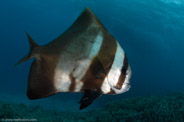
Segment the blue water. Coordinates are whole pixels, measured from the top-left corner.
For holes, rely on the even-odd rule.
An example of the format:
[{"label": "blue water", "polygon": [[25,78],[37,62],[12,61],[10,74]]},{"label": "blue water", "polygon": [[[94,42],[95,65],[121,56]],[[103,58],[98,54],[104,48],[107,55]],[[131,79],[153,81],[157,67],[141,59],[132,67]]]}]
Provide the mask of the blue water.
[{"label": "blue water", "polygon": [[87,6],[95,13],[108,30],[120,43],[126,53],[133,72],[131,83],[131,90],[123,94],[114,96],[103,96],[92,104],[88,109],[100,108],[105,104],[116,99],[121,99],[129,97],[161,95],[179,92],[184,92],[184,43],[184,0],[111,0],[56,0],[52,1],[48,0],[0,0],[0,54],[1,58],[0,69],[0,100],[6,100],[12,102],[41,105],[46,108],[50,108],[73,111],[78,110],[79,105],[76,103],[79,101],[82,94],[72,94],[70,93],[60,94],[50,97],[38,100],[30,101],[26,96],[27,84],[29,71],[32,60],[30,60],[16,67],[12,66],[29,51],[29,44],[26,36],[25,31],[29,33],[34,40],[40,45],[46,44],[56,38],[70,26],[75,20],[83,9]]}]

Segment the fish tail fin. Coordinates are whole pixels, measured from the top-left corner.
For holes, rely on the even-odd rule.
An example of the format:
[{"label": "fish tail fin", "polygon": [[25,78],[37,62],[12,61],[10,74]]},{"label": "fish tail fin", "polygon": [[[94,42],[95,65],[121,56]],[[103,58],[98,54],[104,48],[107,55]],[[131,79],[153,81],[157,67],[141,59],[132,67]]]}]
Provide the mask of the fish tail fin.
[{"label": "fish tail fin", "polygon": [[28,38],[30,46],[30,48],[29,53],[25,56],[18,62],[14,65],[16,66],[24,62],[25,61],[26,61],[34,57],[33,54],[34,49],[37,47],[39,47],[37,43],[33,40],[27,32],[26,33],[26,34]]}]

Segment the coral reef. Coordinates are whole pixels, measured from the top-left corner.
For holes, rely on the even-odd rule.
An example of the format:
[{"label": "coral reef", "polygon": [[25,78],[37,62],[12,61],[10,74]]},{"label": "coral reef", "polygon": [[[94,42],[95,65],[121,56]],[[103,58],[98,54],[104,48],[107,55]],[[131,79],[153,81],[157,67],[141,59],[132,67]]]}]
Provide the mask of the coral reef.
[{"label": "coral reef", "polygon": [[45,110],[42,108],[38,106],[29,106],[22,104],[12,104],[0,101],[0,119],[3,120],[12,118],[17,119],[15,118],[28,119],[34,119],[38,121],[61,121],[65,122],[76,121],[85,121],[90,122],[99,121],[101,122],[112,121],[116,122],[121,121],[139,121],[143,122],[152,121],[158,121],[156,122],[163,121],[173,121],[183,122],[184,120],[184,95],[182,94],[175,94],[177,95],[163,96],[153,96],[145,97],[131,98],[112,102],[102,109],[89,111],[85,112],[65,112],[49,110]]}]

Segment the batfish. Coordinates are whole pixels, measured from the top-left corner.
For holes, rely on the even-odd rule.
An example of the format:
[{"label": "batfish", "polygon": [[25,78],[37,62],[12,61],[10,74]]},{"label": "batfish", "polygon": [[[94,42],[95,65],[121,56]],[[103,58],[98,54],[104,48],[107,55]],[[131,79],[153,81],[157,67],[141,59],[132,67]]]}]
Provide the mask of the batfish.
[{"label": "batfish", "polygon": [[103,94],[119,94],[128,91],[130,87],[131,69],[128,62],[127,57],[124,51],[121,47],[117,40],[111,35],[100,21],[92,11],[87,7],[81,12],[81,13],[74,23],[63,33],[57,38],[44,46],[40,46],[26,33],[28,37],[30,45],[30,50],[28,54],[21,60],[16,64],[19,64],[29,59],[34,58],[31,66],[28,80],[28,84],[27,95],[29,99],[37,99],[53,95],[57,93],[64,92],[80,92],[84,93],[84,94],[80,101],[80,109],[84,108],[91,104],[94,100]]}]

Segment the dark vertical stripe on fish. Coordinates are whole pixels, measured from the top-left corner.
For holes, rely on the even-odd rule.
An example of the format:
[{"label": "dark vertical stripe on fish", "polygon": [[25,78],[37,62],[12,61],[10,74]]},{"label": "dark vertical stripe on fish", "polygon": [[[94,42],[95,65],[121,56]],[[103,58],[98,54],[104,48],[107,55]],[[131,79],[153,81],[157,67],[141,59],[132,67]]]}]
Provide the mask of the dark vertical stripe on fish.
[{"label": "dark vertical stripe on fish", "polygon": [[82,79],[82,80],[84,83],[81,91],[84,91],[86,89],[96,89],[100,91],[101,91],[101,87],[103,83],[105,78],[108,74],[110,70],[114,60],[117,48],[117,43],[113,36],[109,34],[105,28],[102,28],[103,36],[103,41],[100,49],[99,52],[96,57],[95,56],[91,62],[90,66],[86,73]]},{"label": "dark vertical stripe on fish", "polygon": [[128,62],[126,54],[124,54],[124,61],[121,71],[121,75],[120,75],[117,83],[115,87],[115,88],[120,89],[121,89],[126,77],[126,72],[128,68]]},{"label": "dark vertical stripe on fish", "polygon": [[83,86],[81,90],[84,91],[86,89],[96,89],[100,91],[100,87],[104,80],[105,76],[106,76],[105,71],[102,64],[101,63],[98,57],[97,56],[92,60],[92,64],[91,62],[90,66],[85,75],[82,79],[83,83],[84,82]]},{"label": "dark vertical stripe on fish", "polygon": [[71,83],[69,89],[70,92],[74,91],[76,86],[76,79],[73,75],[72,72],[69,77],[70,77]]}]

